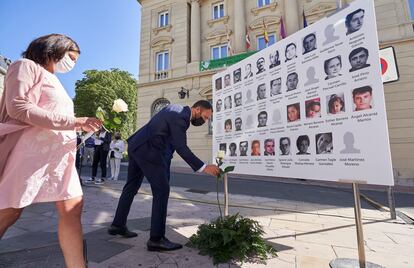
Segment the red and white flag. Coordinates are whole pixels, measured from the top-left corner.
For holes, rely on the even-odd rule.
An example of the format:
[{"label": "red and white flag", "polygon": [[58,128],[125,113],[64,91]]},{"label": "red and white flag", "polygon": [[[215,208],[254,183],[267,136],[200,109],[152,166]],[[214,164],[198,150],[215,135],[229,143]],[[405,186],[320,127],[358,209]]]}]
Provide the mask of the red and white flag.
[{"label": "red and white flag", "polygon": [[248,28],[246,28],[246,38],[245,36],[246,40],[246,49],[249,49],[251,46],[251,42],[250,40]]}]

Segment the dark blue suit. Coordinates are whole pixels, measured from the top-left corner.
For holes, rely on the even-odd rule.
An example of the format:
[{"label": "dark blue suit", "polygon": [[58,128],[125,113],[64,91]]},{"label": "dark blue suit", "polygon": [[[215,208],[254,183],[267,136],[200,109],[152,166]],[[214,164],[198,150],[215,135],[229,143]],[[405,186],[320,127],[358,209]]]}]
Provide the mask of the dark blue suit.
[{"label": "dark blue suit", "polygon": [[134,197],[138,190],[145,175],[151,186],[153,197],[151,224],[151,238],[162,238],[165,234],[165,227],[167,211],[167,207],[170,190],[169,182],[171,158],[175,150],[191,167],[194,171],[198,170],[205,164],[193,154],[187,145],[187,141],[186,132],[190,124],[191,110],[189,106],[169,105],[158,113],[144,126],[140,129],[128,139],[128,153],[129,157],[128,178],[121,195],[114,220],[113,225],[121,227],[126,225],[127,218]]}]

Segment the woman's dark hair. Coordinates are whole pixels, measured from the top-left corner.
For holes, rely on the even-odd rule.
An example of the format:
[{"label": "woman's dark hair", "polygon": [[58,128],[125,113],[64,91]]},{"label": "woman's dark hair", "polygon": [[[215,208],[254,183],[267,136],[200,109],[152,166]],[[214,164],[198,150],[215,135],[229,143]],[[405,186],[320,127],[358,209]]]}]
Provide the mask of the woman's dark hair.
[{"label": "woman's dark hair", "polygon": [[297,148],[299,149],[300,144],[301,146],[302,141],[307,141],[308,145],[310,145],[310,140],[308,136],[306,135],[300,135],[297,140],[296,143]]},{"label": "woman's dark hair", "polygon": [[57,61],[61,60],[64,56],[66,52],[71,51],[76,52],[80,54],[80,49],[77,43],[69,37],[61,34],[51,34],[40,37],[36,39],[31,42],[26,50],[22,53],[22,57],[32,60],[37,63],[43,66],[48,65],[50,61]]},{"label": "woman's dark hair", "polygon": [[334,108],[334,104],[335,102],[339,102],[340,103],[342,107],[341,106],[341,111],[344,111],[345,105],[343,99],[339,96],[335,94],[332,94],[330,98],[328,104],[329,111],[331,114]]}]

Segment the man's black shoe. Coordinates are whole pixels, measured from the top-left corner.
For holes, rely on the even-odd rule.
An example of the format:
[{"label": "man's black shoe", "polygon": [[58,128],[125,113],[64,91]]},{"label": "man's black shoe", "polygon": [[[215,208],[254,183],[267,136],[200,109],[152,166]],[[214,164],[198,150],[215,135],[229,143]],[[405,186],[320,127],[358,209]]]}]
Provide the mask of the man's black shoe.
[{"label": "man's black shoe", "polygon": [[119,227],[112,225],[108,228],[108,234],[113,235],[120,235],[126,238],[130,238],[138,236],[137,235],[137,233],[129,231],[126,226],[122,227]]},{"label": "man's black shoe", "polygon": [[147,245],[147,250],[150,251],[170,251],[180,249],[183,247],[181,244],[170,242],[167,238],[163,237],[158,241],[155,242],[155,241],[148,240]]}]

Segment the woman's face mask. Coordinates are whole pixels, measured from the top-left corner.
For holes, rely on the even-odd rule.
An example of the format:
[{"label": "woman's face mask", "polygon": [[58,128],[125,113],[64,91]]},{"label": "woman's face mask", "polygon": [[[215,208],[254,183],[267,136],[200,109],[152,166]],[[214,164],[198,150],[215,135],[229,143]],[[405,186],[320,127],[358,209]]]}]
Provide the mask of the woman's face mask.
[{"label": "woman's face mask", "polygon": [[65,73],[71,71],[75,65],[76,62],[70,58],[69,54],[70,53],[66,52],[65,56],[55,64],[55,72],[60,73]]}]

